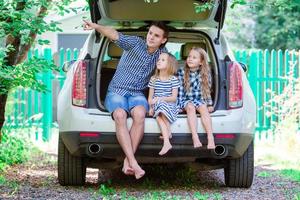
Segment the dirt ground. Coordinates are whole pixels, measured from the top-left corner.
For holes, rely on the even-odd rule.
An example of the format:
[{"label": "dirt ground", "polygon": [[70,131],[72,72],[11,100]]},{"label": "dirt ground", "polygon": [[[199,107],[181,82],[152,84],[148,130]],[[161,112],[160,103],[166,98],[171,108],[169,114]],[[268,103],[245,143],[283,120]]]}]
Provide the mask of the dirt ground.
[{"label": "dirt ground", "polygon": [[[122,174],[120,170],[110,171],[100,171],[99,173],[97,169],[88,169],[87,174],[87,182],[85,186],[79,187],[66,187],[60,186],[57,179],[56,154],[43,154],[37,156],[29,162],[19,165],[13,166],[6,171],[4,175],[6,182],[0,186],[0,199],[104,199],[126,199],[130,197],[137,197],[137,199],[148,199],[147,194],[150,199],[172,199],[205,199],[271,199],[273,200],[294,199],[296,194],[300,193],[300,187],[299,183],[291,181],[282,176],[275,170],[270,169],[268,165],[260,165],[255,167],[255,177],[252,187],[248,189],[233,188],[225,187],[224,183],[223,170],[218,170],[194,172],[187,169],[181,169],[177,166],[171,167],[158,166],[154,167],[145,166],[147,173],[142,180],[137,181],[132,177],[128,177]],[[155,195],[155,191],[162,196]],[[98,174],[101,175],[98,180]]]}]

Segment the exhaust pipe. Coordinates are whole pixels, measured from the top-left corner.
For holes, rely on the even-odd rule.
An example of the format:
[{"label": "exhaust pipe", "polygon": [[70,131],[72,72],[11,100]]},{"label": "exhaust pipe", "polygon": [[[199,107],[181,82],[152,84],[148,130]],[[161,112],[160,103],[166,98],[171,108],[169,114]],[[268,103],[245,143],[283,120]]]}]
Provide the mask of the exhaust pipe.
[{"label": "exhaust pipe", "polygon": [[88,147],[88,152],[92,155],[98,154],[101,150],[101,148],[99,144],[93,143],[94,144],[90,144]]},{"label": "exhaust pipe", "polygon": [[222,145],[216,145],[215,149],[214,150],[215,155],[219,156],[223,156],[226,152],[226,148]]}]

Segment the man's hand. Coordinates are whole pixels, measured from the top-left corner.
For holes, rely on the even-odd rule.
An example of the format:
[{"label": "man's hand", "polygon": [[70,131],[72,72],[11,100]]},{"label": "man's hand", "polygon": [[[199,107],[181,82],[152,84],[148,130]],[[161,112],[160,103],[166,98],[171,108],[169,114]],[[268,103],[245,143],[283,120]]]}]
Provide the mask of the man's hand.
[{"label": "man's hand", "polygon": [[84,20],[83,19],[84,24],[83,25],[84,30],[91,30],[96,29],[97,25],[96,23],[91,22]]},{"label": "man's hand", "polygon": [[109,38],[110,40],[115,41],[119,39],[119,35],[117,31],[114,28],[105,26],[95,23],[89,21],[83,20],[84,24],[83,25],[84,30],[92,30],[94,29],[102,35],[103,35]]}]

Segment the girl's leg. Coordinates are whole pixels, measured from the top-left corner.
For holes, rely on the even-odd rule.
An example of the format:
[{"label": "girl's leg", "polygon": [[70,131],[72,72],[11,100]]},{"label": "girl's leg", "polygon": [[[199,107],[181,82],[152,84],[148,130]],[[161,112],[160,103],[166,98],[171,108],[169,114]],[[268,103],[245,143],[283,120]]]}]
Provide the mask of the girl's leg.
[{"label": "girl's leg", "polygon": [[215,145],[213,133],[212,128],[212,121],[206,105],[202,105],[198,107],[197,110],[200,113],[201,117],[201,121],[205,130],[207,134],[208,143],[207,148],[210,149],[215,149]]},{"label": "girl's leg", "polygon": [[168,131],[169,135],[170,140],[172,137],[171,129],[169,120],[168,120],[166,116],[162,114],[163,115],[161,115],[163,120],[167,126]]},{"label": "girl's leg", "polygon": [[162,135],[164,140],[163,142],[163,146],[160,152],[159,151],[159,155],[163,155],[167,153],[172,147],[172,146],[169,140],[168,125],[169,124],[166,124],[162,118],[162,115],[161,114],[156,117],[158,118],[156,118],[162,132]]},{"label": "girl's leg", "polygon": [[191,103],[188,103],[185,108],[185,109],[187,113],[187,118],[190,130],[192,134],[192,136],[193,144],[194,148],[198,148],[202,146],[201,142],[200,141],[199,137],[197,133],[197,119],[195,106]]}]

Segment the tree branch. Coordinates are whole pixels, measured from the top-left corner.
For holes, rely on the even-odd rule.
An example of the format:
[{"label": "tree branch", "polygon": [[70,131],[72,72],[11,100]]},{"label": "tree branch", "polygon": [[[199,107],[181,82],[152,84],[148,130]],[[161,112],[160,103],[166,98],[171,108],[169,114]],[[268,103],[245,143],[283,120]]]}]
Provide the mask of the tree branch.
[{"label": "tree branch", "polygon": [[[18,36],[14,36],[11,34],[9,34],[6,39],[6,46],[11,45],[12,45],[14,49],[13,51],[9,51],[7,55],[5,60],[8,65],[14,65],[16,64],[15,60],[16,61],[20,45],[21,39],[20,39],[21,37],[19,33]],[[24,10],[26,3],[25,1],[19,1],[16,6],[16,11]],[[10,20],[12,19],[7,19]]]},{"label": "tree branch", "polygon": [[[27,56],[27,54],[30,49],[32,45],[32,44],[36,38],[37,34],[36,31],[30,31],[29,36],[31,39],[29,43],[22,45],[19,52],[18,57],[16,60],[16,64],[18,64],[25,60]],[[37,18],[39,18],[43,19],[48,9],[46,8],[48,7],[41,6],[41,7],[37,15]],[[53,0],[48,0],[49,5],[52,1]]]}]

